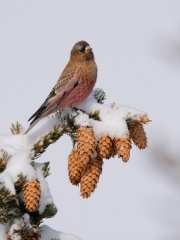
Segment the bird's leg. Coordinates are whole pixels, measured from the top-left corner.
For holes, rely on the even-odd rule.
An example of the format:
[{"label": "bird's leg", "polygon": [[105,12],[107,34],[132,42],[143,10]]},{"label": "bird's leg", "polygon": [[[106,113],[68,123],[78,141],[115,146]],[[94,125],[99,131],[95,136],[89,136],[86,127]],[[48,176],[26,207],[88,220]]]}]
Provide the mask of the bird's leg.
[{"label": "bird's leg", "polygon": [[82,112],[83,113],[87,114],[84,110],[76,108],[77,107],[72,107],[72,110],[75,110],[77,113],[78,110]]}]

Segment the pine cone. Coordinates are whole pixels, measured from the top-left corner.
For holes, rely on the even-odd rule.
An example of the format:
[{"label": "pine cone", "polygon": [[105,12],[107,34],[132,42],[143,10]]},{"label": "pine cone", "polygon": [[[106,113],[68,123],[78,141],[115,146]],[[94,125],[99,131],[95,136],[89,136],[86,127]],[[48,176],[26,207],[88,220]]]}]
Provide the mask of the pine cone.
[{"label": "pine cone", "polygon": [[114,145],[118,155],[118,157],[122,157],[122,159],[125,163],[126,162],[129,160],[130,154],[131,144],[131,140],[129,136],[127,139],[121,139],[123,138],[119,139],[115,138],[114,141]]},{"label": "pine cone", "polygon": [[117,156],[117,153],[116,148],[114,142],[114,138],[113,141],[112,139],[113,143],[110,154],[112,158],[113,156],[113,159],[116,154]]},{"label": "pine cone", "polygon": [[35,212],[38,208],[40,199],[41,192],[40,188],[40,184],[38,180],[34,179],[32,180],[25,185],[23,189],[24,193],[24,198],[25,206],[27,210],[27,211],[31,212]]},{"label": "pine cone", "polygon": [[78,185],[80,181],[81,177],[81,172],[79,167],[79,163],[77,150],[73,149],[70,155],[69,154],[68,163],[68,169],[70,182],[74,185]]},{"label": "pine cone", "polygon": [[102,169],[103,161],[101,158],[97,157],[96,158],[91,160],[88,164],[86,170],[81,178],[80,187],[81,196],[84,198],[86,198],[90,197],[91,193],[94,192],[94,191],[96,187],[101,173],[102,173]]},{"label": "pine cone", "polygon": [[79,167],[82,173],[85,170],[86,166],[90,160],[94,158],[94,153],[96,145],[95,136],[92,127],[86,126],[88,127],[80,127],[77,132],[78,145],[77,149],[78,155]]},{"label": "pine cone", "polygon": [[100,158],[104,158],[108,159],[112,156],[114,156],[112,149],[113,147],[113,143],[112,139],[108,136],[101,136],[99,139],[97,146],[97,151],[98,155]]},{"label": "pine cone", "polygon": [[135,123],[128,124],[128,128],[129,130],[130,136],[132,139],[135,145],[140,149],[145,149],[147,146],[147,139],[146,134],[143,127],[143,124],[138,122],[133,122]]},{"label": "pine cone", "polygon": [[148,119],[150,118],[144,117],[142,118],[138,121],[145,124],[150,122],[151,120]]}]

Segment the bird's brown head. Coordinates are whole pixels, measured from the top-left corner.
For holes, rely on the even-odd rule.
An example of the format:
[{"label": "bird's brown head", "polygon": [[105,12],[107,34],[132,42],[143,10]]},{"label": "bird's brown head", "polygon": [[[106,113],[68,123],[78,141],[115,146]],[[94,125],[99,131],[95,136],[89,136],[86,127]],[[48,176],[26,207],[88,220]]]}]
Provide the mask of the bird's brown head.
[{"label": "bird's brown head", "polygon": [[82,62],[92,60],[94,59],[94,55],[92,49],[89,44],[85,41],[80,41],[76,43],[73,47],[71,51],[71,60],[79,61]]}]

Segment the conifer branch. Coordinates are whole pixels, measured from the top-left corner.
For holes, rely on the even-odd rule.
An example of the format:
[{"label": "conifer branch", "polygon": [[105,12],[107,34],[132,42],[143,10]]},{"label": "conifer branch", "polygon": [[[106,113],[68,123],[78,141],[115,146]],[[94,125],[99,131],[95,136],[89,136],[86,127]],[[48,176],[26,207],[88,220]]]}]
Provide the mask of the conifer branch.
[{"label": "conifer branch", "polygon": [[[50,174],[50,162],[38,163],[35,160],[42,155],[50,145],[56,142],[65,134],[71,138],[73,145],[72,150],[68,158],[68,167],[69,179],[72,184],[80,187],[80,193],[83,198],[89,198],[96,188],[101,175],[103,172],[103,166],[105,159],[110,159],[117,155],[123,162],[127,162],[130,157],[130,153],[133,142],[139,149],[143,149],[147,147],[147,137],[143,126],[150,121],[145,113],[129,107],[124,107],[115,103],[105,105],[104,101],[106,98],[104,91],[96,88],[84,106],[83,103],[79,109],[75,108],[60,111],[52,116],[54,118],[47,118],[51,123],[46,130],[46,132],[40,136],[35,132],[29,135],[23,135],[22,126],[18,123],[12,124],[11,129],[12,134],[17,136],[13,136],[13,141],[8,143],[6,149],[6,144],[0,147],[0,224],[4,224],[4,228],[7,235],[7,240],[11,240],[16,236],[23,240],[41,240],[41,224],[44,218],[48,218],[52,217],[57,213],[57,209],[54,204],[47,185],[46,179]],[[22,143],[16,145],[15,138]],[[11,171],[8,169],[14,169],[12,176],[9,176]],[[7,186],[5,179],[9,182],[10,190]],[[18,165],[19,172],[15,171]]]}]

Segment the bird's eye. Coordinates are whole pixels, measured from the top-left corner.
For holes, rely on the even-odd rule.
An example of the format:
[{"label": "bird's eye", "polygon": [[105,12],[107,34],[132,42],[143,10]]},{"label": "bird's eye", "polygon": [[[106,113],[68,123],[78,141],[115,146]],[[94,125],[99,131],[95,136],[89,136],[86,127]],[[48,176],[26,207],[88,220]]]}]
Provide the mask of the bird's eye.
[{"label": "bird's eye", "polygon": [[78,50],[78,52],[83,53],[85,50],[85,48],[80,48],[82,49]]}]

